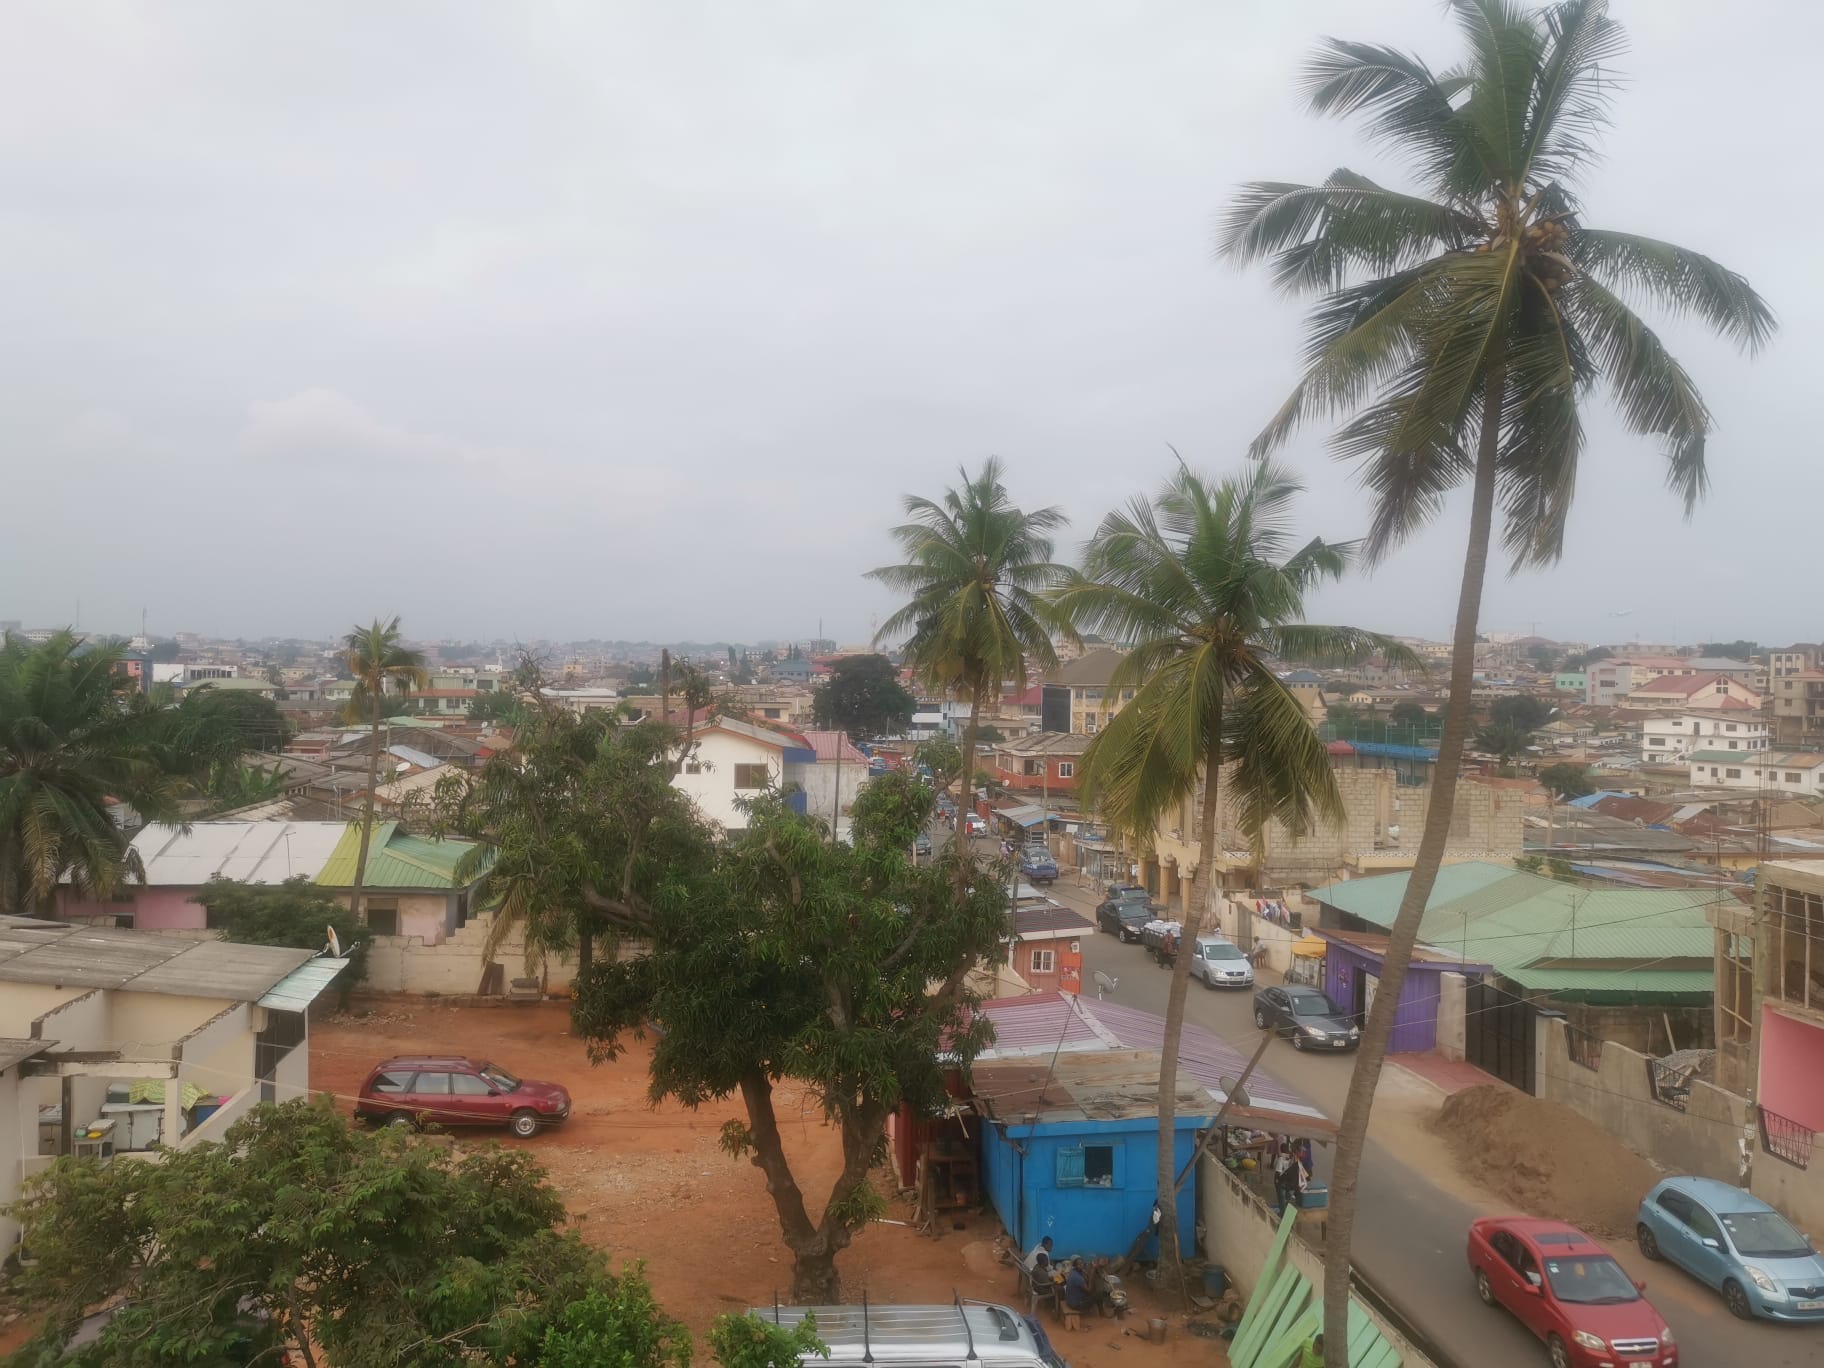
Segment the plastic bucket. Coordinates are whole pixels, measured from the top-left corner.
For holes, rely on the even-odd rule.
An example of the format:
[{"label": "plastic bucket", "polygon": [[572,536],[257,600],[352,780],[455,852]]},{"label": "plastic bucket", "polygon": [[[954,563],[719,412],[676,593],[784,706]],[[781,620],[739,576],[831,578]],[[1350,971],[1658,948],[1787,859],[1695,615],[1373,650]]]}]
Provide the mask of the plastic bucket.
[{"label": "plastic bucket", "polygon": [[1207,1294],[1219,1299],[1226,1293],[1228,1284],[1226,1269],[1220,1266],[1206,1266],[1202,1273]]},{"label": "plastic bucket", "polygon": [[1162,1344],[1166,1341],[1167,1321],[1161,1318],[1153,1318],[1148,1321],[1148,1339],[1154,1344]]}]

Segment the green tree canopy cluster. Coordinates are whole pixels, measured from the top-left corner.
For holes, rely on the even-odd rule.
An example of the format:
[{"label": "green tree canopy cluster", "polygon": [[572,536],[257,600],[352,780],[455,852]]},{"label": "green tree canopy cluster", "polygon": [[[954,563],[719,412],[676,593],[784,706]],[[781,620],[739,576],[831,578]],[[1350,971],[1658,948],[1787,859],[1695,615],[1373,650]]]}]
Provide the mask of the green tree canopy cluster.
[{"label": "green tree canopy cluster", "polygon": [[[458,1152],[406,1138],[401,1132],[357,1130],[326,1105],[297,1102],[257,1108],[230,1127],[222,1142],[169,1151],[158,1164],[63,1159],[32,1180],[16,1208],[34,1257],[13,1283],[22,1303],[46,1316],[42,1332],[12,1361],[36,1368],[120,1368],[124,1365],[223,1365],[288,1348],[306,1364],[358,1368],[617,1363],[629,1368],[687,1368],[687,1333],[657,1308],[636,1269],[611,1275],[603,1255],[563,1230],[564,1205],[530,1154],[493,1147]],[[92,1307],[124,1297],[93,1343],[69,1350],[66,1343]]]},{"label": "green tree canopy cluster", "polygon": [[831,664],[829,678],[812,692],[813,718],[819,727],[846,732],[853,739],[868,741],[878,737],[903,735],[911,721],[917,700],[900,684],[897,671],[883,655],[869,654],[843,657]]}]

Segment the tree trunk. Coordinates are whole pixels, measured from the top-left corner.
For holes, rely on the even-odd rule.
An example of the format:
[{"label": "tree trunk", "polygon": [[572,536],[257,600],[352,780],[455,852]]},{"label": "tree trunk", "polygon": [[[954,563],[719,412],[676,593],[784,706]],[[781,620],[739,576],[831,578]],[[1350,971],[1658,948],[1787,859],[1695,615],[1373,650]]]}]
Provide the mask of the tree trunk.
[{"label": "tree trunk", "polygon": [[586,909],[580,909],[576,915],[577,929],[577,978],[579,982],[586,980],[593,963],[594,935],[591,923],[592,919],[590,912]]},{"label": "tree trunk", "polygon": [[1491,533],[1504,380],[1498,357],[1487,379],[1472,496],[1469,536],[1454,630],[1450,690],[1443,718],[1440,746],[1419,852],[1386,947],[1381,975],[1350,1080],[1330,1184],[1325,1261],[1324,1315],[1326,1368],[1348,1368],[1348,1312],[1352,1241],[1357,1189],[1373,1101],[1418,930],[1448,842],[1461,759],[1470,723],[1476,634]]},{"label": "tree trunk", "polygon": [[1222,726],[1219,700],[1205,755],[1205,798],[1200,819],[1199,866],[1189,894],[1182,899],[1182,926],[1171,976],[1163,1034],[1158,1105],[1157,1193],[1160,1199],[1162,1219],[1159,1231],[1159,1285],[1163,1294],[1184,1301],[1185,1293],[1181,1263],[1175,1186],[1178,1171],[1175,1158],[1176,1078],[1194,942],[1203,925],[1216,879],[1218,856],[1218,795]]},{"label": "tree trunk", "polygon": [[962,778],[958,836],[962,835],[962,812],[974,812],[974,777],[978,744],[979,718],[987,683],[979,678],[974,681],[971,691],[971,715],[965,730],[962,757]]},{"label": "tree trunk", "polygon": [[377,786],[381,746],[381,690],[385,683],[382,676],[379,688],[373,689],[370,760],[361,827],[358,857],[350,903],[351,918],[358,925],[364,924],[363,917],[364,886],[375,811],[375,790]]}]

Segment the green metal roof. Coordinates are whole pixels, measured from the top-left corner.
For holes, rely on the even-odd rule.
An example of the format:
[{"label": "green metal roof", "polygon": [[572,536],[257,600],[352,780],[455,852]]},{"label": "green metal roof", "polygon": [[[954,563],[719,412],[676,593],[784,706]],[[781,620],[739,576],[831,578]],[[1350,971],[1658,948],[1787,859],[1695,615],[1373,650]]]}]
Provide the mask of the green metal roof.
[{"label": "green metal roof", "polygon": [[[365,877],[366,889],[452,889],[458,886],[455,869],[472,847],[474,843],[455,839],[437,840],[415,836],[401,830],[399,822],[385,821],[374,825]],[[314,881],[323,886],[352,888],[360,847],[360,824],[351,822]]]},{"label": "green metal roof", "polygon": [[[1484,964],[1525,987],[1570,996],[1598,992],[1613,994],[1707,994],[1713,989],[1712,973],[1691,967],[1693,961],[1709,963],[1715,944],[1705,911],[1729,895],[1716,889],[1656,890],[1585,888],[1483,861],[1441,868],[1418,933],[1424,943]],[[1313,891],[1310,897],[1381,927],[1391,927],[1410,876],[1405,872],[1333,884]]]}]

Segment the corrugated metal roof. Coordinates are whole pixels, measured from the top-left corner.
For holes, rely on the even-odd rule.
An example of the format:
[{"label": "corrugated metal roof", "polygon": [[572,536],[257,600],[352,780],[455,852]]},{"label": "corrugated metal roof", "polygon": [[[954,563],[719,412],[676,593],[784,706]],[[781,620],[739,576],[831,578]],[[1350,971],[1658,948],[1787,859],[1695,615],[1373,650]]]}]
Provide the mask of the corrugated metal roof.
[{"label": "corrugated metal roof", "polygon": [[[1094,1001],[1053,993],[984,1002],[981,1009],[995,1025],[995,1043],[978,1057],[983,1063],[1084,1052],[1147,1051],[1156,1055],[1164,1043],[1164,1018],[1106,1001]],[[1179,1067],[1181,1076],[1192,1079],[1222,1100],[1221,1078],[1239,1078],[1248,1061],[1233,1047],[1201,1026],[1186,1022],[1182,1034]],[[1321,1116],[1321,1112],[1281,1082],[1257,1069],[1247,1084],[1247,1092],[1259,1103],[1304,1115]]]},{"label": "corrugated metal roof", "polygon": [[442,762],[439,758],[419,749],[400,743],[393,743],[387,747],[387,752],[394,757],[423,769],[433,768]]},{"label": "corrugated metal roof", "polygon": [[153,824],[136,835],[133,844],[144,866],[146,885],[154,887],[200,887],[216,876],[257,884],[279,883],[293,876],[314,876],[351,826],[342,822],[215,821],[193,823],[187,831],[177,826]]},{"label": "corrugated metal roof", "polygon": [[348,958],[332,958],[319,956],[309,960],[295,969],[258,999],[258,1005],[270,1009],[300,1012],[306,1010],[348,964]]},{"label": "corrugated metal roof", "polygon": [[46,931],[36,932],[10,919],[0,923],[0,982],[33,983],[254,1001],[313,954],[307,950],[220,942],[110,928],[93,928],[61,923],[42,923]]},{"label": "corrugated metal roof", "polygon": [[1503,974],[1519,985],[1533,991],[1576,997],[1587,997],[1597,994],[1612,995],[1618,998],[1647,995],[1672,999],[1677,998],[1708,999],[1715,989],[1712,970],[1682,970],[1659,968],[1606,971],[1520,968]]},{"label": "corrugated metal roof", "polygon": [[[452,889],[457,887],[456,867],[473,846],[471,842],[453,839],[440,841],[406,834],[395,821],[375,822],[365,874],[366,889]],[[325,887],[352,888],[360,849],[360,825],[351,823],[314,880]]]},{"label": "corrugated metal roof", "polygon": [[850,742],[843,733],[831,731],[805,731],[800,734],[815,754],[817,761],[833,763],[839,759],[845,764],[868,764],[868,757]]},{"label": "corrugated metal roof", "polygon": [[[1716,888],[1662,889],[1586,888],[1483,862],[1441,869],[1419,931],[1422,940],[1519,981],[1543,960],[1576,960],[1578,968],[1549,972],[1597,975],[1610,990],[1673,991],[1662,986],[1695,971],[1683,964],[1655,969],[1668,960],[1709,960],[1714,946],[1705,911],[1730,895]],[[1312,892],[1312,898],[1381,926],[1391,926],[1410,875],[1401,873],[1335,884]]]},{"label": "corrugated metal roof", "polygon": [[191,942],[183,952],[145,971],[125,985],[129,990],[217,998],[238,1001],[254,1001],[315,953],[310,950],[212,941]]}]

